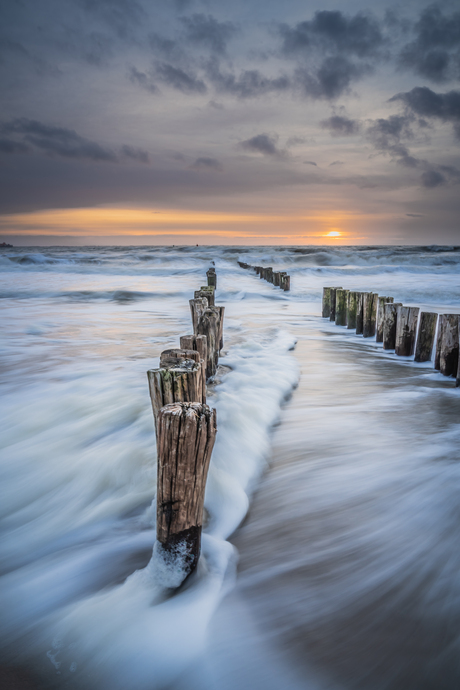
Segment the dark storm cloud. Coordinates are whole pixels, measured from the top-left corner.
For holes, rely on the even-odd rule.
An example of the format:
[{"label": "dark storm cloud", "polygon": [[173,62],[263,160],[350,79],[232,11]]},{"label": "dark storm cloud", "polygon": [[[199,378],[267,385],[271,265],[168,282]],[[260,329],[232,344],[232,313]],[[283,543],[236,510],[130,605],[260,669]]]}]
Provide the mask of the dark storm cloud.
[{"label": "dark storm cloud", "polygon": [[128,76],[131,82],[140,86],[151,93],[156,94],[160,92],[157,86],[150,75],[140,71],[136,67],[131,67],[129,71]]},{"label": "dark storm cloud", "polygon": [[117,158],[112,150],[97,143],[80,136],[73,130],[44,124],[35,120],[24,118],[18,118],[0,125],[0,131],[6,134],[12,134],[21,137],[23,143],[30,144],[48,154],[71,158],[89,159],[95,161],[116,162]]},{"label": "dark storm cloud", "polygon": [[295,73],[296,86],[307,96],[320,99],[333,99],[348,91],[353,83],[372,71],[374,62],[381,54],[386,41],[379,24],[372,16],[359,13],[353,16],[348,16],[339,11],[318,11],[311,20],[300,22],[291,27],[285,24],[279,25],[279,34],[282,40],[281,53],[285,58],[294,59],[299,63]]},{"label": "dark storm cloud", "polygon": [[228,71],[223,72],[217,60],[210,60],[207,65],[207,77],[214,87],[219,93],[224,93],[235,96],[242,99],[249,98],[256,98],[270,93],[285,92],[291,87],[291,81],[287,76],[283,75],[276,77],[266,77],[258,70],[242,70],[238,76],[232,72]]},{"label": "dark storm cloud", "polygon": [[169,86],[186,94],[202,94],[207,92],[207,87],[204,82],[193,74],[171,64],[167,63],[159,63],[156,67],[155,73],[158,79]]},{"label": "dark storm cloud", "polygon": [[435,118],[445,122],[449,122],[453,124],[456,136],[460,139],[460,91],[451,91],[443,94],[434,92],[427,87],[416,87],[409,92],[399,93],[389,100],[392,101],[402,101],[407,107],[409,111],[419,116],[429,118]]},{"label": "dark storm cloud", "polygon": [[338,56],[331,56],[326,58],[316,70],[312,71],[307,68],[299,67],[295,73],[295,77],[296,85],[300,88],[304,95],[319,99],[334,99],[348,91],[352,82],[359,79],[371,69],[368,65],[357,65],[351,62],[346,58]]},{"label": "dark storm cloud", "polygon": [[121,153],[123,157],[142,163],[146,164],[150,164],[150,158],[148,152],[142,149],[138,148],[128,145],[123,145],[121,148]]},{"label": "dark storm cloud", "polygon": [[6,154],[25,153],[29,151],[30,147],[23,143],[13,140],[0,138],[0,153]]},{"label": "dark storm cloud", "polygon": [[460,11],[447,16],[436,3],[423,10],[419,19],[414,28],[416,38],[402,49],[399,60],[401,66],[412,69],[418,74],[435,82],[442,82],[460,76]]},{"label": "dark storm cloud", "polygon": [[325,129],[329,129],[333,136],[348,136],[353,135],[359,132],[361,128],[361,123],[357,120],[352,119],[339,115],[334,115],[320,123],[321,127]]},{"label": "dark storm cloud", "polygon": [[135,0],[74,0],[75,4],[79,6],[92,15],[102,21],[114,31],[119,38],[126,39],[129,34],[129,28],[135,26],[141,26],[148,16],[145,10],[141,4]]},{"label": "dark storm cloud", "polygon": [[321,47],[331,52],[337,52],[343,54],[354,55],[360,58],[377,56],[385,40],[378,22],[371,16],[359,13],[351,17],[345,15],[339,11],[317,11],[312,20],[300,22],[293,27],[283,24],[279,29],[283,41],[282,46],[283,53],[288,56],[298,56],[310,53],[312,48]]},{"label": "dark storm cloud", "polygon": [[194,163],[189,167],[194,170],[215,171],[221,172],[223,170],[223,166],[221,164],[217,159],[208,157],[201,157],[196,159]]},{"label": "dark storm cloud", "polygon": [[185,35],[187,40],[194,44],[203,46],[220,55],[225,55],[228,41],[237,33],[238,29],[231,21],[219,22],[212,15],[195,14],[189,17],[182,17],[181,21],[185,29]]},{"label": "dark storm cloud", "polygon": [[[73,159],[115,163],[120,159],[117,153],[112,149],[78,135],[74,130],[45,124],[38,121],[25,118],[19,118],[0,124],[0,133],[7,136],[0,139],[0,152],[9,154],[30,152],[34,149],[51,156]],[[123,158],[146,164],[149,163],[149,154],[145,150],[127,145],[121,145],[119,155]]]},{"label": "dark storm cloud", "polygon": [[262,133],[247,140],[240,142],[239,146],[246,151],[258,153],[267,156],[275,157],[279,158],[284,156],[285,152],[281,150],[277,147],[278,137],[277,135],[270,135]]}]

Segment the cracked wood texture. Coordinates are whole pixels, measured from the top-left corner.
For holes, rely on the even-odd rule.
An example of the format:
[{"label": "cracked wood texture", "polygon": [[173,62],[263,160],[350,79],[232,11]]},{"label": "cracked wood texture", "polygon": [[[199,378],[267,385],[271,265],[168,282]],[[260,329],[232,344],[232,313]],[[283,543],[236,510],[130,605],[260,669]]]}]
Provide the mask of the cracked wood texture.
[{"label": "cracked wood texture", "polygon": [[[331,300],[331,287],[323,287],[322,310],[322,318],[330,318]],[[279,279],[277,284],[279,285]]]},{"label": "cracked wood texture", "polygon": [[384,315],[384,310],[385,304],[394,302],[394,298],[386,296],[379,296],[378,301],[377,325],[376,332],[376,342],[383,342],[383,337]]},{"label": "cracked wood texture", "polygon": [[206,298],[198,298],[189,300],[189,303],[191,312],[193,331],[196,336],[197,333],[197,327],[198,321],[204,313],[208,306],[208,302]]},{"label": "cracked wood texture", "polygon": [[437,320],[437,313],[426,312],[422,312],[420,318],[420,324],[418,332],[414,362],[421,362],[430,361],[434,343]]},{"label": "cracked wood texture", "polygon": [[208,286],[212,286],[215,290],[217,287],[217,278],[215,268],[209,268],[206,274],[207,276],[207,280]]},{"label": "cracked wood texture", "polygon": [[336,311],[336,294],[337,290],[339,290],[344,289],[341,287],[331,287],[330,290],[330,317],[329,315],[330,321],[336,322],[335,321]]},{"label": "cracked wood texture", "polygon": [[208,306],[215,306],[215,291],[213,286],[201,286],[200,289],[194,292],[194,299],[202,298],[206,298],[208,302]]},{"label": "cracked wood texture", "polygon": [[[156,431],[158,436],[158,417],[160,409],[166,405],[178,402],[195,402],[200,404],[206,402],[206,389],[203,383],[203,367],[201,362],[194,359],[181,359],[175,364],[164,366],[147,371],[148,380]],[[199,358],[198,352],[193,354]]]},{"label": "cracked wood texture", "polygon": [[371,292],[369,293],[364,293],[363,304],[363,338],[371,337],[375,336],[376,330],[377,305],[378,301],[378,295]]},{"label": "cracked wood texture", "polygon": [[196,567],[200,552],[205,488],[208,470],[216,434],[216,411],[203,404],[195,403],[177,403],[164,406],[159,412],[158,425],[157,502],[157,538],[164,550],[170,551],[173,558],[179,551],[188,576]]},{"label": "cracked wood texture", "polygon": [[397,312],[398,307],[402,307],[402,303],[386,303],[384,307],[383,342],[383,349],[388,350],[394,350],[396,342],[396,334]]},{"label": "cracked wood texture", "polygon": [[197,325],[197,335],[206,335],[207,341],[206,380],[215,375],[217,369],[221,331],[220,332],[221,324],[221,313],[219,308],[213,307],[208,307],[200,318]]},{"label": "cracked wood texture", "polygon": [[364,313],[364,297],[367,293],[359,292],[358,295],[357,305],[356,322],[356,334],[363,335]]},{"label": "cracked wood texture", "polygon": [[206,402],[206,372],[207,350],[207,337],[204,335],[189,335],[180,337],[180,345],[183,350],[193,350],[198,352],[200,356],[200,361],[202,368],[203,400],[201,401]]},{"label": "cracked wood texture", "polygon": [[459,315],[455,314],[440,314],[439,319],[438,334],[435,361],[435,368],[439,370],[443,375],[448,376],[457,375],[459,355]]},{"label": "cracked wood texture", "polygon": [[347,328],[356,330],[356,323],[358,304],[360,293],[356,291],[349,291],[347,295],[347,313],[346,318]]},{"label": "cracked wood texture", "polygon": [[349,291],[345,289],[336,289],[336,306],[335,321],[336,325],[345,326],[347,325],[347,299]]},{"label": "cracked wood texture", "polygon": [[396,333],[395,354],[399,356],[410,356],[414,354],[418,317],[420,310],[418,307],[411,307],[397,306]]}]

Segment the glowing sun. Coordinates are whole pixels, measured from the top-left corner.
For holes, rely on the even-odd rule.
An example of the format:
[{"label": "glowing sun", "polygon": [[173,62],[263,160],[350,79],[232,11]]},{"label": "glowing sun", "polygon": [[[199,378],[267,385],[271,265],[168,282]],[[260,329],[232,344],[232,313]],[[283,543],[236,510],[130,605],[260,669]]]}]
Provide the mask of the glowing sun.
[{"label": "glowing sun", "polygon": [[337,231],[330,231],[325,235],[326,237],[337,238],[341,236],[341,232]]}]

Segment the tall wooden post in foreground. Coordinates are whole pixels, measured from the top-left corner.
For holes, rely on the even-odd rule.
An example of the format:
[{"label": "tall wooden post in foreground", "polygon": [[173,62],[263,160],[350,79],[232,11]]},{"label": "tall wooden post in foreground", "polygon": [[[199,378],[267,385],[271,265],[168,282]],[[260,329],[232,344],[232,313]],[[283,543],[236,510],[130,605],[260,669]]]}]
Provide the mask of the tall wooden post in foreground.
[{"label": "tall wooden post in foreground", "polygon": [[178,587],[195,569],[200,555],[205,485],[216,434],[216,411],[203,404],[193,403],[177,403],[166,405],[159,411],[158,420],[157,449],[158,460],[157,479],[157,543],[155,549],[155,560],[157,580],[166,587]]}]

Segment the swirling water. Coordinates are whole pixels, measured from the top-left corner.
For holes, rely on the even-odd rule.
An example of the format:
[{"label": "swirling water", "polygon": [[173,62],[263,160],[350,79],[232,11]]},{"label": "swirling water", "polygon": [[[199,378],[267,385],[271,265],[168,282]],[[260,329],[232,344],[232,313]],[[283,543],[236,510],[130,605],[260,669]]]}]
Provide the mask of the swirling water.
[{"label": "swirling water", "polygon": [[[460,527],[459,390],[430,367],[383,352],[379,345],[320,319],[321,287],[330,284],[393,295],[399,301],[450,313],[460,306],[460,247],[348,247],[256,248],[226,247],[2,249],[0,257],[2,427],[1,436],[2,514],[0,646],[3,663],[28,670],[36,687],[110,690],[156,688],[364,688],[457,688],[459,683],[460,565],[456,545]],[[161,350],[177,345],[180,334],[190,333],[189,300],[213,260],[218,274],[218,302],[226,306],[224,370],[208,401],[217,408],[219,430],[208,481],[206,507],[210,517],[204,536],[200,571],[173,597],[156,587],[150,558],[154,541],[155,443],[145,371],[156,364]],[[284,293],[237,266],[237,260],[272,266],[291,273],[291,293]]]}]

